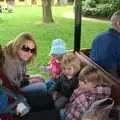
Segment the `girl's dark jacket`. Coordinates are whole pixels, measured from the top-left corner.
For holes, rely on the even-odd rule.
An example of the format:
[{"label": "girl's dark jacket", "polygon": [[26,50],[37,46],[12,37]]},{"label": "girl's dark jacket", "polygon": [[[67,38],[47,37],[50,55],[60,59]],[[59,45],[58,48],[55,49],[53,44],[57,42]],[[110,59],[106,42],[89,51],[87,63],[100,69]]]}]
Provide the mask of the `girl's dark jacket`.
[{"label": "girl's dark jacket", "polygon": [[78,73],[74,75],[71,79],[68,79],[64,74],[60,75],[60,77],[56,80],[56,84],[54,88],[53,87],[53,92],[57,91],[58,92],[63,96],[67,97],[68,98],[71,96],[75,88],[76,89],[78,86],[78,81],[79,81],[78,77],[79,71]]}]

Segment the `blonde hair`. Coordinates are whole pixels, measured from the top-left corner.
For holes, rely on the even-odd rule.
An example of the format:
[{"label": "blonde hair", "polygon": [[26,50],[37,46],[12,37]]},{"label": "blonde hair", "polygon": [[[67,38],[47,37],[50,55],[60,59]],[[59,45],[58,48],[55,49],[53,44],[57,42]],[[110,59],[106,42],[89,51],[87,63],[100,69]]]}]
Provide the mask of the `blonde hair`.
[{"label": "blonde hair", "polygon": [[31,58],[28,62],[29,62],[34,59],[34,58],[37,54],[37,46],[35,42],[35,39],[32,34],[27,32],[22,32],[24,33],[20,33],[15,39],[10,41],[9,43],[4,46],[4,51],[9,55],[13,57],[13,58],[18,57],[18,50],[23,46],[26,41],[32,41],[35,46],[35,52]]},{"label": "blonde hair", "polygon": [[62,68],[64,68],[66,66],[72,66],[74,69],[76,74],[78,72],[84,67],[85,63],[82,61],[80,59],[76,54],[72,53],[69,53],[64,55],[62,60],[61,63]]},{"label": "blonde hair", "polygon": [[4,59],[2,47],[0,44],[0,69],[1,67]]},{"label": "blonde hair", "polygon": [[99,69],[89,65],[88,65],[84,67],[81,71],[79,75],[79,80],[83,81],[87,81],[93,83],[93,85],[97,86],[98,85],[103,85],[108,84],[107,80],[108,81],[107,75],[106,77],[102,72],[102,71],[99,70]]}]

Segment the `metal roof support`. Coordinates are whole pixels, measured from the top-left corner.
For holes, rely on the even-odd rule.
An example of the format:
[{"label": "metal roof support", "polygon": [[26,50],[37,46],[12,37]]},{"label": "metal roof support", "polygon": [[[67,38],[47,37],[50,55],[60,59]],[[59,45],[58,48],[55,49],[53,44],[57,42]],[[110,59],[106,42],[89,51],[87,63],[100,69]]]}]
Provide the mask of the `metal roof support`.
[{"label": "metal roof support", "polygon": [[75,22],[74,35],[74,51],[78,51],[79,53],[80,49],[81,37],[81,24],[82,10],[82,0],[75,0]]}]

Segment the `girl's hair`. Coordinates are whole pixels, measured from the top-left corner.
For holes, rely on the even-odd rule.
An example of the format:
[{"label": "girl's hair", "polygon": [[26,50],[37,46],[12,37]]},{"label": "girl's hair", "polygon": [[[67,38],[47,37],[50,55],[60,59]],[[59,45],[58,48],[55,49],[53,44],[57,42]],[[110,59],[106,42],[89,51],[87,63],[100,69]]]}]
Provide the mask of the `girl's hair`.
[{"label": "girl's hair", "polygon": [[2,54],[3,54],[2,51],[2,46],[0,44],[0,60],[1,62]]},{"label": "girl's hair", "polygon": [[4,61],[4,57],[2,47],[0,44],[0,68],[1,68]]},{"label": "girl's hair", "polygon": [[84,67],[81,71],[79,75],[79,80],[82,81],[87,81],[92,83],[96,86],[99,85],[103,85],[108,84],[108,80],[107,76],[106,76],[102,73],[103,72],[99,70],[99,69],[89,65],[88,65]]},{"label": "girl's hair", "polygon": [[22,48],[22,47],[25,43],[27,41],[32,41],[35,46],[35,51],[33,55],[29,61],[28,61],[29,63],[32,59],[33,61],[33,59],[37,54],[37,46],[35,42],[35,39],[32,34],[27,32],[22,32],[24,33],[20,33],[15,39],[10,41],[9,43],[4,46],[4,51],[9,55],[15,58],[16,57],[18,57],[18,50]]},{"label": "girl's hair", "polygon": [[72,53],[69,53],[64,55],[62,60],[61,63],[62,68],[64,68],[66,66],[72,66],[74,68],[75,72],[76,73],[80,71],[86,64],[86,63],[80,60],[80,59],[76,54]]}]

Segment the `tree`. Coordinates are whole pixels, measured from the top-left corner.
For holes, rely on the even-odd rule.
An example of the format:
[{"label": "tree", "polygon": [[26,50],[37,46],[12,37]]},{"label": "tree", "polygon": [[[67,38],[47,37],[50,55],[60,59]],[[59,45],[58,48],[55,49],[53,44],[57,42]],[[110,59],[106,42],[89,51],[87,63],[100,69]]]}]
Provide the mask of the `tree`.
[{"label": "tree", "polygon": [[43,14],[43,22],[48,23],[53,23],[54,21],[52,16],[52,12],[51,7],[52,0],[42,0],[42,4]]},{"label": "tree", "polygon": [[57,6],[55,5],[59,6],[60,4],[60,0],[53,0],[53,5],[54,5]]},{"label": "tree", "polygon": [[68,0],[54,0],[54,5],[58,5],[57,6],[68,4]]}]

